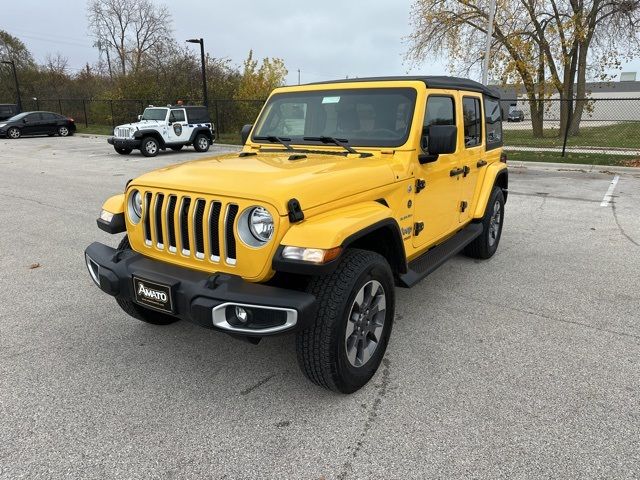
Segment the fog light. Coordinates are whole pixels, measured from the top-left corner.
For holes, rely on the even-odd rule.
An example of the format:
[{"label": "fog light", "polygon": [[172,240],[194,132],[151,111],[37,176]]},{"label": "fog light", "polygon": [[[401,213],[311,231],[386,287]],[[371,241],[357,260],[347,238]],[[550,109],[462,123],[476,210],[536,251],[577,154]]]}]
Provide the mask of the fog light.
[{"label": "fog light", "polygon": [[244,325],[247,321],[249,317],[249,313],[243,307],[237,306],[235,308],[235,316],[238,321]]}]

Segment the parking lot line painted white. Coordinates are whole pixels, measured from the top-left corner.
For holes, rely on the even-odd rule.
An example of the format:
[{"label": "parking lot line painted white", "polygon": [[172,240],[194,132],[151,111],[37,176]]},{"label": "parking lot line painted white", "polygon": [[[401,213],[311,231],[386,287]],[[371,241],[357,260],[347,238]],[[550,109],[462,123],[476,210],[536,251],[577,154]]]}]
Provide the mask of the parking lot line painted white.
[{"label": "parking lot line painted white", "polygon": [[609,205],[612,199],[613,193],[617,184],[619,180],[619,175],[616,175],[611,182],[609,187],[600,205],[601,207],[605,207]]}]

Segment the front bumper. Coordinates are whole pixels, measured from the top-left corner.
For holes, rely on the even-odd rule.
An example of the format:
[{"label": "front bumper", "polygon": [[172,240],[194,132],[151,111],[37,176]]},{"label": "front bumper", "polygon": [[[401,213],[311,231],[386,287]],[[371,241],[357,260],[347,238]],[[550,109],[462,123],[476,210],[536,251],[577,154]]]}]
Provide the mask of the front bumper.
[{"label": "front bumper", "polygon": [[140,148],[141,140],[139,139],[131,138],[127,139],[114,137],[112,136],[107,139],[107,142],[117,148],[127,148],[136,149]]},{"label": "front bumper", "polygon": [[[277,287],[247,282],[240,277],[223,274],[209,274],[150,259],[140,254],[128,251],[122,252],[95,241],[85,251],[85,259],[91,275],[94,280],[105,293],[135,301],[134,282],[133,277],[157,284],[167,286],[170,290],[174,310],[171,315],[197,324],[207,328],[219,329],[228,333],[258,337],[304,328],[313,321],[316,311],[316,298],[311,294]],[[220,318],[222,310],[239,306],[257,311],[284,312],[283,323],[265,328],[234,326]],[[146,304],[140,305],[149,308]]]}]

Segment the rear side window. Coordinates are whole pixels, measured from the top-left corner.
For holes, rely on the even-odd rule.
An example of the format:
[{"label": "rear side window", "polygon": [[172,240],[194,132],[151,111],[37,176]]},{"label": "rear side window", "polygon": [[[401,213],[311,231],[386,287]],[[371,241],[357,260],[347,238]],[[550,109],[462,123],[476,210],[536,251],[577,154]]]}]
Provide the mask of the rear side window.
[{"label": "rear side window", "polygon": [[500,104],[499,100],[494,98],[484,97],[486,133],[486,149],[488,150],[502,146],[503,142],[502,129],[502,118]]},{"label": "rear side window", "polygon": [[479,98],[463,97],[463,104],[464,128],[465,147],[469,148],[481,145],[482,141],[482,132],[481,109]]},{"label": "rear side window", "polygon": [[208,111],[205,107],[186,107],[187,115],[187,119],[189,123],[210,123],[210,119]]},{"label": "rear side window", "polygon": [[58,120],[59,118],[58,116],[52,113],[41,113],[42,120],[45,121],[49,121],[53,122]]}]

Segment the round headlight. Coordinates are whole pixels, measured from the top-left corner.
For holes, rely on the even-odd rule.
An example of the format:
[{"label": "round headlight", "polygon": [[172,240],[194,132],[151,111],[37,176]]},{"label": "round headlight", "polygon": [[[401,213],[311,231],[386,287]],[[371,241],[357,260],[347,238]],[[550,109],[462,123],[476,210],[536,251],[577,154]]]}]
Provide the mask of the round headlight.
[{"label": "round headlight", "polygon": [[258,206],[253,206],[244,210],[239,217],[237,227],[239,236],[243,243],[251,247],[261,247],[267,243],[272,237],[275,229],[273,217],[266,208]]},{"label": "round headlight", "polygon": [[266,243],[272,237],[274,230],[274,225],[273,218],[269,212],[263,207],[256,207],[251,212],[249,216],[249,227],[252,234],[258,241]]},{"label": "round headlight", "polygon": [[142,216],[142,196],[139,190],[134,190],[129,197],[129,214],[130,220],[134,223],[138,223]]}]

